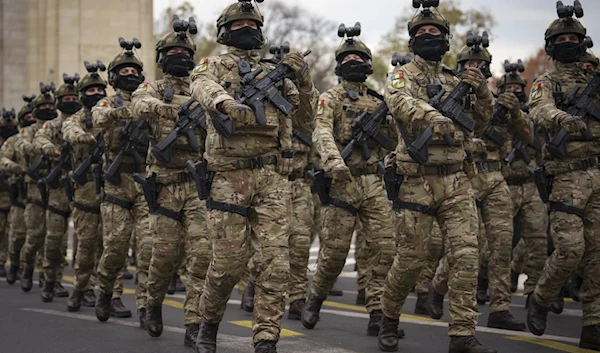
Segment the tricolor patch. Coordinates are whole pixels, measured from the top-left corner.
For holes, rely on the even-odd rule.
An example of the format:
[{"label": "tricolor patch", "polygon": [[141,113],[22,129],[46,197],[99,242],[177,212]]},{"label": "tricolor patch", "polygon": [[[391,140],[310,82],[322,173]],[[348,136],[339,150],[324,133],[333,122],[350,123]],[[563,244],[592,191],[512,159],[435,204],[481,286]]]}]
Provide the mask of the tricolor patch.
[{"label": "tricolor patch", "polygon": [[318,103],[317,113],[318,115],[323,114],[324,110],[324,108],[325,100],[321,99]]},{"label": "tricolor patch", "polygon": [[203,58],[196,66],[193,72],[196,73],[202,72],[206,70],[208,66],[208,58]]},{"label": "tricolor patch", "polygon": [[148,83],[143,83],[141,84],[140,84],[136,90],[137,91],[146,91],[148,86]]},{"label": "tricolor patch", "polygon": [[531,95],[531,100],[535,100],[541,98],[541,92],[542,84],[540,83],[536,83],[532,86]]},{"label": "tricolor patch", "polygon": [[69,120],[73,123],[77,123],[77,118],[75,116],[71,116],[70,118],[69,116]]},{"label": "tricolor patch", "polygon": [[391,77],[391,79],[392,87],[396,89],[403,88],[405,85],[404,74],[401,72],[394,74]]}]

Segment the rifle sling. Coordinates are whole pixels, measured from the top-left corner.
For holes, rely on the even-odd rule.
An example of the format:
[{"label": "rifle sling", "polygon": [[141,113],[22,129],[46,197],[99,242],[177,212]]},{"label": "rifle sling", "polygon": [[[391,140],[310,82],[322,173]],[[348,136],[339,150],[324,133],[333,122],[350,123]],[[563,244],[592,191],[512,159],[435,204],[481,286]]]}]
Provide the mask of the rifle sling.
[{"label": "rifle sling", "polygon": [[133,202],[129,202],[107,194],[105,194],[103,198],[103,202],[106,202],[111,203],[117,205],[128,210],[130,210],[133,208],[134,204]]},{"label": "rifle sling", "polygon": [[349,167],[351,174],[356,177],[359,176],[377,174],[378,172],[378,168],[376,164],[371,164],[373,165],[363,166],[353,167]]},{"label": "rifle sling", "polygon": [[182,223],[183,221],[183,213],[182,211],[178,212],[175,211],[158,205],[154,209],[150,210],[150,214],[157,215],[161,215],[179,222]]},{"label": "rifle sling", "polygon": [[483,162],[475,162],[475,164],[479,172],[484,173],[490,172],[501,171],[504,164],[500,161],[485,161]]},{"label": "rifle sling", "polygon": [[69,211],[63,211],[53,206],[49,205],[47,206],[47,210],[62,217],[63,218],[67,219],[69,217],[70,213]]},{"label": "rifle sling", "polygon": [[40,200],[34,199],[29,199],[29,197],[26,201],[27,204],[33,204],[40,207],[44,209],[46,209],[46,205]]},{"label": "rifle sling", "polygon": [[579,208],[561,203],[551,201],[550,204],[550,209],[553,211],[565,213],[575,215],[583,219],[584,219],[584,210]]},{"label": "rifle sling", "polygon": [[437,212],[437,209],[431,208],[429,206],[421,204],[401,201],[397,199],[393,201],[392,207],[393,211],[398,211],[404,209],[418,212],[426,214],[432,216],[436,216]]},{"label": "rifle sling", "polygon": [[249,207],[245,207],[237,205],[226,203],[215,201],[209,197],[206,204],[209,211],[214,210],[218,210],[224,212],[234,213],[246,218],[248,217]]},{"label": "rifle sling", "polygon": [[341,208],[345,209],[351,213],[352,215],[356,215],[359,211],[357,208],[344,201],[335,198],[329,197],[328,200],[328,205],[332,205]]},{"label": "rifle sling", "polygon": [[96,214],[100,214],[100,208],[98,205],[97,207],[93,206],[84,205],[84,204],[77,202],[73,202],[73,207],[78,209],[84,212],[89,213]]}]

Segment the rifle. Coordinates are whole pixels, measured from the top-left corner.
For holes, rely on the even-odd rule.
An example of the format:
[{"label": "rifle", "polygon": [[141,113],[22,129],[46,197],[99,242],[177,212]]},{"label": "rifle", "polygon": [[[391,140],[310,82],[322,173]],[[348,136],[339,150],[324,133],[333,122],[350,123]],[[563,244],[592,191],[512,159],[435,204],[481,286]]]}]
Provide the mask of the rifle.
[{"label": "rifle", "polygon": [[329,205],[329,190],[331,185],[332,179],[326,177],[324,170],[318,170],[314,171],[310,170],[307,172],[307,176],[312,180],[314,188],[319,197],[321,205]]},{"label": "rifle", "polygon": [[45,159],[45,156],[41,155],[31,164],[26,172],[29,177],[35,181],[39,180],[41,176],[40,175],[40,170]]},{"label": "rifle", "polygon": [[168,164],[172,157],[172,151],[174,143],[179,135],[184,135],[187,137],[188,143],[193,150],[198,150],[199,146],[198,141],[193,130],[199,126],[204,130],[207,131],[207,125],[205,113],[199,103],[194,109],[190,110],[190,106],[196,101],[192,98],[182,105],[179,109],[179,118],[175,129],[161,141],[152,147],[151,152],[154,157],[160,162],[164,164]]},{"label": "rifle", "polygon": [[513,163],[518,153],[521,157],[527,166],[531,161],[531,159],[527,151],[527,144],[526,144],[519,140],[518,140],[513,144],[513,148],[509,154],[505,159],[505,160],[510,166]]},{"label": "rifle", "polygon": [[541,166],[535,169],[530,169],[529,171],[533,178],[541,198],[544,203],[548,203],[550,195],[552,191],[553,178],[548,176],[547,175],[544,166]]},{"label": "rifle", "polygon": [[403,175],[397,174],[395,163],[384,167],[384,178],[383,176],[386,191],[388,200],[393,201],[397,200],[401,185],[403,181],[404,177]]},{"label": "rifle", "polygon": [[301,132],[295,129],[293,129],[292,132],[293,136],[294,136],[299,139],[302,143],[310,147],[311,145],[312,147],[312,136],[308,134]]},{"label": "rifle", "polygon": [[[18,188],[16,184],[9,184],[9,191],[8,189],[10,201],[12,206],[17,206],[18,202],[19,192]],[[3,175],[0,174],[2,179],[4,179],[5,180]]]},{"label": "rifle", "polygon": [[46,206],[48,205],[48,196],[47,191],[46,184],[43,179],[41,179],[37,181],[37,185],[39,193],[40,193],[41,199],[43,205]]},{"label": "rifle", "polygon": [[[595,73],[593,78],[584,89],[581,95],[577,98],[575,98],[581,87],[576,87],[565,100],[564,105],[569,108],[565,111],[573,117],[584,117],[588,115],[595,120],[600,121],[600,106],[594,103],[594,97],[600,90],[600,74]],[[560,158],[564,158],[568,152],[567,145],[568,135],[562,126],[559,131],[546,145],[547,150],[555,157]],[[582,132],[582,136],[588,141],[592,139],[591,133],[587,130]]]},{"label": "rifle", "polygon": [[204,200],[208,199],[211,185],[214,177],[214,172],[208,172],[208,165],[206,160],[199,162],[195,163],[191,160],[187,160],[186,166],[189,172],[193,175],[196,187],[198,194],[200,200]]},{"label": "rifle", "polygon": [[366,111],[362,113],[353,121],[352,125],[353,135],[351,140],[344,148],[341,152],[342,159],[346,159],[352,152],[355,145],[361,146],[362,150],[361,152],[363,160],[368,160],[371,155],[367,143],[369,138],[375,140],[379,145],[388,150],[392,150],[394,147],[394,141],[389,138],[379,131],[378,124],[388,115],[389,110],[385,102],[382,102],[371,115]]},{"label": "rifle", "polygon": [[0,173],[0,191],[4,192],[8,192],[10,193],[12,188],[11,187],[8,183],[3,173]]},{"label": "rifle", "polygon": [[131,132],[128,132],[133,120],[128,120],[126,124],[121,129],[119,133],[121,143],[121,147],[119,152],[113,161],[109,166],[104,176],[104,179],[114,185],[121,185],[121,175],[119,170],[126,152],[132,156],[137,168],[144,163],[144,159],[139,154],[136,148],[136,143],[145,137],[144,130],[147,126],[147,122],[142,119],[138,119],[135,124]]},{"label": "rifle", "polygon": [[101,190],[104,185],[102,175],[102,165],[99,163],[93,163],[91,169],[95,186],[95,190],[96,194],[100,194]]},{"label": "rifle", "polygon": [[72,160],[71,149],[70,145],[66,141],[61,146],[61,158],[59,162],[50,172],[43,180],[51,189],[57,189],[60,185],[60,180],[59,180],[62,170],[65,165],[70,165]]},{"label": "rifle", "polygon": [[495,126],[506,123],[506,116],[508,113],[508,108],[497,103],[491,120],[486,128],[483,133],[483,137],[484,137],[492,141],[502,148],[506,142],[507,138],[494,128]]},{"label": "rifle", "polygon": [[151,214],[155,212],[157,207],[158,207],[157,198],[158,195],[162,186],[156,183],[156,173],[152,173],[150,177],[145,178],[138,173],[134,174],[134,181],[138,183],[142,186],[143,192]]},{"label": "rifle", "polygon": [[62,186],[65,191],[69,203],[73,201],[73,186],[71,180],[67,175],[61,177],[60,182]]},{"label": "rifle", "polygon": [[87,181],[87,172],[93,163],[101,162],[101,158],[105,150],[105,141],[102,132],[98,132],[94,137],[96,141],[96,143],[90,150],[88,157],[86,157],[78,167],[73,171],[72,176],[73,180],[79,185],[83,186]]}]

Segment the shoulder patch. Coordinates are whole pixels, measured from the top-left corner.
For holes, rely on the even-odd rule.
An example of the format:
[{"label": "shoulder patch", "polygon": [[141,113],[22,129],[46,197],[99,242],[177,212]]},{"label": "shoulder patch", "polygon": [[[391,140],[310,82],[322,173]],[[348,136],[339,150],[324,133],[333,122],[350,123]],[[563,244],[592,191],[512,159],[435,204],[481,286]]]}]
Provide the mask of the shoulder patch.
[{"label": "shoulder patch", "polygon": [[106,100],[102,100],[100,101],[95,105],[98,107],[103,107],[107,106],[108,102],[107,104]]},{"label": "shoulder patch", "polygon": [[535,100],[541,97],[541,93],[542,83],[538,82],[539,83],[535,83],[532,87],[531,94],[531,100]]},{"label": "shoulder patch", "polygon": [[46,121],[43,125],[43,129],[47,130],[49,127],[49,123],[47,122]]},{"label": "shoulder patch", "polygon": [[317,114],[322,114],[324,111],[325,100],[324,99],[320,99],[318,103],[317,112]]},{"label": "shoulder patch", "polygon": [[403,72],[399,72],[397,73],[392,75],[391,78],[392,87],[396,89],[403,88],[405,85],[404,73]]},{"label": "shoulder patch", "polygon": [[69,117],[69,121],[73,123],[77,123],[77,119],[76,116],[73,115]]},{"label": "shoulder patch", "polygon": [[209,60],[207,59],[209,58],[203,58],[195,67],[193,71],[195,73],[197,73],[205,71],[207,69]]},{"label": "shoulder patch", "polygon": [[141,84],[140,84],[136,90],[137,91],[146,91],[149,84],[147,83],[143,83]]}]

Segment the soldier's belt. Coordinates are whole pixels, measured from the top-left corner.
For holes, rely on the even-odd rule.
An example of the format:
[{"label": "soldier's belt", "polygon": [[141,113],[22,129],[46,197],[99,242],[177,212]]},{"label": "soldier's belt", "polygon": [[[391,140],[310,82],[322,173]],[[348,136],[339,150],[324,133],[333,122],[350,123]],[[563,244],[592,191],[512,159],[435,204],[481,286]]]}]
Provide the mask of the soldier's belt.
[{"label": "soldier's belt", "polygon": [[324,206],[332,205],[336,207],[342,208],[348,211],[353,215],[354,215],[358,214],[359,210],[357,208],[346,202],[336,198],[329,197],[328,200],[328,204]]},{"label": "soldier's belt", "polygon": [[107,202],[110,203],[115,204],[123,208],[130,210],[133,208],[134,204],[133,202],[129,202],[110,195],[105,194],[103,198],[103,202]]},{"label": "soldier's belt", "polygon": [[265,157],[255,157],[247,159],[237,161],[237,169],[260,169],[267,165],[277,165],[277,156],[269,156]]},{"label": "soldier's belt", "polygon": [[23,209],[25,209],[25,204],[20,202],[14,202],[16,203],[12,203],[11,206],[17,207]]},{"label": "soldier's belt", "polygon": [[518,186],[526,184],[534,181],[532,177],[531,176],[528,176],[524,177],[512,177],[506,178],[507,185],[512,186]]},{"label": "soldier's belt", "polygon": [[96,214],[100,214],[100,207],[98,206],[90,206],[82,204],[77,202],[73,202],[73,207],[78,209],[84,212],[89,213]]},{"label": "soldier's belt", "polygon": [[8,214],[10,212],[10,208],[0,208],[0,213]]},{"label": "soldier's belt", "polygon": [[565,213],[575,215],[585,220],[584,215],[584,210],[582,209],[577,208],[573,206],[564,204],[562,203],[552,202],[551,200],[550,205],[550,209],[553,211]]},{"label": "soldier's belt", "polygon": [[214,210],[218,210],[223,212],[234,213],[242,216],[247,218],[248,216],[249,208],[237,205],[215,201],[210,198],[208,198],[206,203],[208,211]]},{"label": "soldier's belt", "polygon": [[544,164],[545,169],[549,175],[554,175],[567,172],[573,171],[584,170],[588,170],[597,167],[600,163],[600,157],[596,156],[593,156],[576,161],[567,163],[563,162],[553,161],[546,161]]},{"label": "soldier's belt", "polygon": [[150,214],[157,215],[161,215],[179,222],[182,223],[183,221],[183,212],[181,211],[178,212],[158,205],[153,209],[150,212]]},{"label": "soldier's belt", "polygon": [[306,171],[295,171],[297,172],[293,172],[288,176],[288,180],[290,181],[294,181],[299,179],[303,179],[307,178],[307,174]]},{"label": "soldier's belt", "polygon": [[191,181],[194,181],[194,176],[189,172],[183,172],[167,177],[165,177],[157,176],[157,180],[156,178],[157,183],[164,185],[170,185],[179,183],[183,183]]},{"label": "soldier's belt", "polygon": [[432,216],[436,216],[437,212],[437,209],[428,207],[430,206],[421,204],[401,201],[397,199],[393,201],[392,208],[393,211],[397,211],[403,209],[410,210],[426,214]]},{"label": "soldier's belt", "polygon": [[435,175],[444,176],[454,174],[459,172],[463,170],[463,164],[461,161],[460,163],[440,165],[428,165],[420,166],[421,172],[424,175]]},{"label": "soldier's belt", "polygon": [[47,210],[62,217],[66,219],[69,217],[70,213],[69,211],[63,211],[53,206],[49,205],[47,206]]},{"label": "soldier's belt", "polygon": [[349,169],[352,175],[356,177],[359,176],[375,174],[379,173],[378,172],[378,168],[376,164],[371,165],[356,167],[349,167]]},{"label": "soldier's belt", "polygon": [[28,198],[26,201],[27,204],[33,204],[42,208],[42,209],[46,209],[46,206],[41,200],[33,199]]},{"label": "soldier's belt", "polygon": [[503,163],[500,161],[485,161],[483,162],[475,162],[476,167],[479,172],[482,173],[486,173],[490,172],[501,171],[503,167]]},{"label": "soldier's belt", "polygon": [[145,170],[145,165],[140,165],[139,168],[136,164],[122,163],[119,167],[119,173],[132,174],[138,173],[140,169],[141,170]]}]

